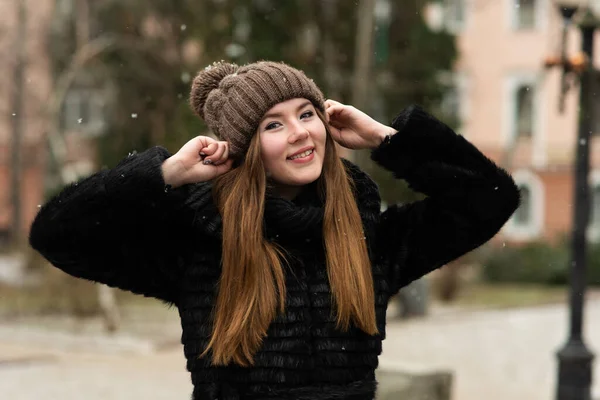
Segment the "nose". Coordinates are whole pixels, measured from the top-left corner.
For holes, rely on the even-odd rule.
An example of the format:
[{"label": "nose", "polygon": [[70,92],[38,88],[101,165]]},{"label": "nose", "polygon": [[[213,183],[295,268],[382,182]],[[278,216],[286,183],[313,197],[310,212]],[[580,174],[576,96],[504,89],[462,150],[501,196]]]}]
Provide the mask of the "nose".
[{"label": "nose", "polygon": [[297,122],[292,126],[292,132],[289,137],[289,142],[291,143],[308,138],[309,134],[308,130],[301,123]]}]

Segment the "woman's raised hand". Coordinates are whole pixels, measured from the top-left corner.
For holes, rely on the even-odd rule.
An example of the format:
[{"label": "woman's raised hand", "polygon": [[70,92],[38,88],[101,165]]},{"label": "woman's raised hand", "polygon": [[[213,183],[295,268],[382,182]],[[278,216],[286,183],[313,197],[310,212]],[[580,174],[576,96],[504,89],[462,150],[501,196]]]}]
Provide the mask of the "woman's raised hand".
[{"label": "woman's raised hand", "polygon": [[325,110],[327,119],[333,139],[342,146],[351,149],[372,149],[378,146],[386,135],[395,133],[394,129],[378,122],[360,110],[352,106],[343,104],[333,100],[329,99],[325,102]]},{"label": "woman's raised hand", "polygon": [[163,162],[162,169],[163,176],[165,183],[175,187],[191,183],[203,182],[211,180],[223,174],[231,169],[234,160],[229,158],[228,142],[224,141],[219,141],[207,136],[197,136],[189,141],[175,154]]}]

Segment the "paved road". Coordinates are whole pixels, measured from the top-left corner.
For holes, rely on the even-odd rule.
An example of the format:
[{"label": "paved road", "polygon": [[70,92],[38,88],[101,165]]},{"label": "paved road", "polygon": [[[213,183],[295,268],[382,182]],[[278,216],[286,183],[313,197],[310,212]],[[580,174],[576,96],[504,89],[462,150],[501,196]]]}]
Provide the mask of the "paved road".
[{"label": "paved road", "polygon": [[0,364],[0,398],[8,400],[130,400],[136,399],[159,400],[189,399],[192,390],[188,374],[184,370],[183,358],[179,348],[151,355],[122,355],[103,356],[96,354],[81,354],[41,351],[34,352],[29,349],[0,346],[2,354],[12,353],[13,361]]},{"label": "paved road", "polygon": [[[388,339],[384,343],[383,360],[401,360],[406,363],[452,369],[455,374],[454,400],[553,400],[556,383],[556,352],[566,341],[568,329],[567,310],[562,304],[524,309],[449,313],[426,319],[388,325]],[[593,352],[599,355],[594,368],[594,399],[600,399],[600,298],[593,299],[586,304],[585,333],[584,339]]]},{"label": "paved road", "polygon": [[[391,322],[388,326],[388,338],[384,343],[382,364],[398,362],[412,366],[447,368],[455,371],[454,400],[550,400],[554,398],[556,368],[555,351],[566,341],[567,317],[565,306],[546,306],[527,309],[496,311],[437,313],[431,318],[401,322]],[[189,399],[191,388],[179,345],[157,353],[142,354],[138,351],[127,353],[122,351],[109,355],[75,352],[67,349],[37,348],[33,342],[26,347],[2,335],[0,327],[0,391],[2,399],[19,400],[72,400]],[[600,353],[600,298],[587,303],[586,328],[586,341],[596,353]],[[594,375],[596,397],[600,392],[600,362],[596,361]]]}]

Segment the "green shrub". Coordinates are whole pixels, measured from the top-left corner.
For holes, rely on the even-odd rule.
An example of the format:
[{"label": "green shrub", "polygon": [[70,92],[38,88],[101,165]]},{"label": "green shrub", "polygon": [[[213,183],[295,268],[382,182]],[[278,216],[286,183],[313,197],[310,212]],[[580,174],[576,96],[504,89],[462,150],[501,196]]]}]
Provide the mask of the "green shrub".
[{"label": "green shrub", "polygon": [[[489,282],[553,284],[567,284],[569,277],[569,265],[571,261],[571,252],[569,240],[565,240],[557,244],[551,244],[544,242],[534,242],[518,246],[488,246],[477,253],[477,259],[481,266],[484,279]],[[589,243],[587,250],[587,280],[589,285],[600,286],[600,243]]]},{"label": "green shrub", "polygon": [[519,246],[513,246],[497,247],[487,251],[480,261],[484,278],[488,281],[493,282],[530,283],[559,284],[565,282],[567,277],[568,253],[564,246],[554,246],[541,242],[534,242]]}]

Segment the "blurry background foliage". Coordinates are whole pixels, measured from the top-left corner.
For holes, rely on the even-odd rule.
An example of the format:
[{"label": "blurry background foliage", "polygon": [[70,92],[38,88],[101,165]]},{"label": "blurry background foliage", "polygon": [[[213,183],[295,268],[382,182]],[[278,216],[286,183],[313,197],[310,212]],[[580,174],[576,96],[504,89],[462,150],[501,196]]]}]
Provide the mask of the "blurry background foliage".
[{"label": "blurry background foliage", "polygon": [[[206,127],[191,111],[187,103],[191,81],[198,70],[215,61],[225,60],[243,64],[263,59],[283,61],[303,70],[322,88],[326,96],[350,104],[359,6],[354,1],[330,0],[302,0],[288,1],[264,0],[101,0],[87,3],[88,10],[75,7],[75,12],[57,17],[49,39],[55,78],[63,74],[74,56],[84,47],[107,38],[114,38],[119,43],[88,61],[78,74],[77,85],[101,89],[105,95],[102,104],[103,132],[96,136],[98,152],[97,167],[111,167],[133,150],[140,151],[154,145],[161,145],[174,152],[191,137],[206,133]],[[439,77],[441,73],[451,71],[457,55],[454,36],[444,31],[433,31],[426,25],[421,11],[428,0],[389,1],[385,14],[376,18],[373,37],[372,82],[363,110],[387,125],[402,108],[412,103],[421,104],[455,127],[459,122],[456,115],[442,115],[440,105],[447,88]],[[386,203],[415,200],[417,196],[384,171],[368,162],[368,157],[358,156],[359,162],[380,185],[383,199]]]},{"label": "blurry background foliage", "polygon": [[[564,285],[568,284],[570,258],[569,239],[565,238],[554,242],[532,242],[520,245],[500,246],[486,245],[474,253],[473,257],[482,268],[482,278],[491,283],[514,283],[556,285]],[[600,286],[600,243],[588,243],[587,266],[587,281],[589,285]]]}]

